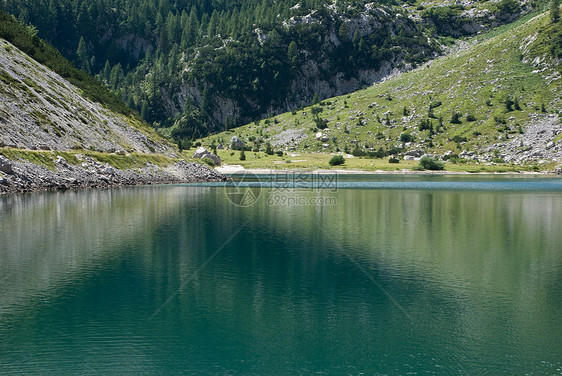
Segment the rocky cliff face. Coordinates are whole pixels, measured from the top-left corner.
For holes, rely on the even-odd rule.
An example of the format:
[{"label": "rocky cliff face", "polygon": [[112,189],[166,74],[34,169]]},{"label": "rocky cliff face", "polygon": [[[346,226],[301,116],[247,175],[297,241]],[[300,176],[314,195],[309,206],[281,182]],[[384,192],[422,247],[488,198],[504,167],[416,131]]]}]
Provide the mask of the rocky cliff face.
[{"label": "rocky cliff face", "polygon": [[[92,101],[84,98],[78,89],[55,73],[33,60],[8,42],[0,39],[0,194],[45,190],[52,190],[146,184],[203,181],[222,181],[227,177],[200,164],[185,162],[168,142],[157,135],[147,126],[136,119],[115,113]],[[115,168],[109,161],[132,161],[145,156],[149,163],[132,163],[129,168]],[[68,160],[59,154],[70,156],[73,160]],[[149,161],[160,161],[159,166]]]},{"label": "rocky cliff face", "polygon": [[[241,91],[240,95],[233,95],[230,89],[221,88],[224,82],[203,81],[194,72],[204,65],[223,58],[224,54],[236,41],[226,40],[210,54],[196,54],[195,58],[184,62],[181,81],[174,85],[178,90],[161,90],[167,113],[172,117],[186,107],[186,103],[204,108],[203,91],[208,88],[211,93],[209,102],[213,104],[204,110],[213,131],[224,129],[225,124],[238,125],[310,104],[315,93],[322,99],[349,93],[381,81],[401,72],[407,71],[417,64],[412,61],[426,61],[438,55],[439,45],[432,36],[424,34],[417,21],[406,16],[392,7],[377,6],[369,2],[360,13],[341,14],[334,5],[298,18],[293,17],[283,23],[282,31],[266,32],[260,29],[255,29],[255,42],[277,54],[282,49],[281,56],[274,57],[281,62],[287,51],[288,42],[293,38],[298,41],[299,47],[296,61],[290,69],[286,62],[279,70],[289,74],[286,80],[276,85],[266,85],[262,88],[267,94],[259,94],[260,89]],[[255,71],[234,72],[233,87],[244,81],[254,80]],[[363,55],[377,55],[377,50],[384,50],[374,63],[360,63],[358,55],[360,50]],[[298,36],[304,26],[315,32],[314,41],[299,40]],[[231,69],[235,64],[230,62],[216,68],[219,72],[224,69]],[[280,99],[268,94],[272,92],[284,93]],[[272,47],[266,45],[273,39],[279,39]],[[264,103],[263,96],[277,98]],[[363,46],[359,47],[358,39],[364,39]],[[260,87],[265,84],[260,81],[256,86]],[[373,44],[376,39],[380,46]],[[406,39],[408,45],[402,44]],[[348,59],[355,62],[347,63]]]},{"label": "rocky cliff face", "polygon": [[131,152],[172,154],[172,150],[166,142],[150,135],[150,130],[140,122],[122,115],[118,115],[83,97],[78,89],[55,73],[30,58],[5,40],[0,40],[0,146],[25,149],[58,150],[91,150],[105,152]]},{"label": "rocky cliff face", "polygon": [[[163,91],[168,114],[173,117],[186,108],[186,103],[204,108],[203,91],[207,88],[212,93],[207,102],[213,103],[203,111],[210,131],[221,131],[227,125],[238,125],[310,104],[315,93],[322,99],[350,93],[382,81],[413,68],[437,56],[443,48],[437,41],[437,35],[458,37],[475,34],[514,20],[532,8],[513,0],[503,2],[513,4],[512,8],[504,9],[492,2],[481,3],[467,0],[461,3],[447,2],[438,6],[423,3],[427,8],[421,11],[416,8],[405,5],[401,8],[371,3],[364,4],[360,10],[355,8],[341,9],[334,3],[304,16],[296,17],[283,21],[283,28],[270,32],[257,28],[254,32],[255,43],[275,51],[268,43],[274,40],[273,45],[282,46],[286,51],[291,37],[298,42],[297,64],[290,68],[285,81],[267,85],[261,95],[257,95],[263,82],[253,76],[251,70],[224,75],[223,80],[216,83],[214,72],[205,83],[193,73],[205,65],[218,64],[215,68],[216,74],[236,66],[234,57],[224,57],[229,48],[246,48],[237,45],[233,40],[224,40],[214,47],[215,54],[204,52],[185,62],[181,82],[176,83],[177,91],[171,90]],[[230,80],[234,83],[230,87],[254,80],[258,88],[249,87],[235,95],[223,83]],[[302,28],[312,33],[318,42],[307,43],[301,32]],[[262,99],[271,92],[282,93],[281,99],[274,97],[265,104]],[[221,65],[215,62],[221,59],[230,63]]]}]

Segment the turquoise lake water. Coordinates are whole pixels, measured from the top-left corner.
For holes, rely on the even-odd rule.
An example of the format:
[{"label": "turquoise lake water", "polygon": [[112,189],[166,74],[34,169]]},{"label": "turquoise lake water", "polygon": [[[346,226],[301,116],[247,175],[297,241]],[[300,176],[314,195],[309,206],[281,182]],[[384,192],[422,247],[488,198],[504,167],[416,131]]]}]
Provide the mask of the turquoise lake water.
[{"label": "turquoise lake water", "polygon": [[255,175],[230,184],[173,185],[0,196],[0,374],[48,374],[325,375],[562,375],[562,179],[548,177],[347,175],[317,177],[312,175]]}]

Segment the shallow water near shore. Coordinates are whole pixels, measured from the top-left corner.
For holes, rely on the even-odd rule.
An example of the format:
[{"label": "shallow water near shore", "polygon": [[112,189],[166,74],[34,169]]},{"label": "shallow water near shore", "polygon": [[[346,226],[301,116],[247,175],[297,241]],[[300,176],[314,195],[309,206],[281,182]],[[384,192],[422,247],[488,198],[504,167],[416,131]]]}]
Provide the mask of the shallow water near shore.
[{"label": "shallow water near shore", "polygon": [[138,187],[0,196],[0,374],[170,374],[279,375],[307,374],[391,375],[418,374],[457,375],[562,375],[562,185],[560,179],[547,177],[467,176],[247,176],[232,183]]}]

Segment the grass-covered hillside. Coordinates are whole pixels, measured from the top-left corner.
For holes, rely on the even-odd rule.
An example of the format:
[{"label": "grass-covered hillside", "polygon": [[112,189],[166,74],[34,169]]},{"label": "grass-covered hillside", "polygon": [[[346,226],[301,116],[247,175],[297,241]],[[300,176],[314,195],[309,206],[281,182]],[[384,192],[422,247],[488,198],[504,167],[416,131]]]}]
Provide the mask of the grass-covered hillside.
[{"label": "grass-covered hillside", "polygon": [[[543,6],[544,0],[487,0],[454,2],[450,0],[227,0],[32,0],[0,0],[0,7],[26,24],[60,51],[78,67],[95,76],[166,137],[184,140],[200,137],[310,104],[316,94],[322,99],[351,92],[380,81],[396,71],[407,71],[443,53],[443,47],[456,40],[512,21]],[[98,97],[106,97],[105,93],[96,93]]]},{"label": "grass-covered hillside", "polygon": [[[428,63],[410,72],[398,75],[384,82],[351,94],[322,101],[311,107],[287,113],[200,140],[205,146],[226,144],[234,134],[245,141],[251,150],[263,152],[269,142],[277,150],[304,156],[314,153],[346,153],[365,158],[383,157],[387,160],[390,155],[408,159],[407,152],[416,150],[454,162],[470,161],[483,164],[510,162],[516,164],[551,165],[562,157],[562,127],[560,117],[562,109],[562,84],[560,59],[562,22],[553,23],[547,13],[536,16],[530,16],[459,45],[456,52]],[[248,160],[256,159],[250,151]]]}]

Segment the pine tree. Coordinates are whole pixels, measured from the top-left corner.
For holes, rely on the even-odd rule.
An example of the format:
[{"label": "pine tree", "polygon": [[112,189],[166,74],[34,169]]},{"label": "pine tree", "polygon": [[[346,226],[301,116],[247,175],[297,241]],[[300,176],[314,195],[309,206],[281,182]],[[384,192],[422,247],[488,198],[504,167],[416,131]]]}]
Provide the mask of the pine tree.
[{"label": "pine tree", "polygon": [[338,37],[340,40],[340,41],[344,42],[349,40],[349,30],[347,26],[343,21],[338,31]]},{"label": "pine tree", "polygon": [[560,0],[551,0],[550,11],[550,17],[552,22],[555,23],[559,21],[560,17]]},{"label": "pine tree", "polygon": [[79,41],[78,47],[76,52],[79,64],[81,69],[89,73],[90,73],[90,67],[85,40],[82,36]]},{"label": "pine tree", "polygon": [[211,110],[211,92],[209,88],[207,87],[205,87],[202,94],[202,100],[201,105],[202,109],[206,112],[210,112]]},{"label": "pine tree", "polygon": [[313,96],[313,97],[312,101],[314,105],[318,104],[320,101],[318,93],[315,92]]},{"label": "pine tree", "polygon": [[292,40],[288,47],[288,49],[287,56],[290,63],[293,68],[296,68],[298,61],[298,48],[296,42]]},{"label": "pine tree", "polygon": [[113,67],[110,74],[110,78],[109,82],[110,88],[115,89],[119,86],[123,79],[124,75],[124,73],[121,64],[117,64],[117,65]]},{"label": "pine tree", "polygon": [[111,66],[108,60],[106,60],[103,71],[102,76],[103,76],[103,80],[108,84],[110,80],[111,68]]},{"label": "pine tree", "polygon": [[360,33],[358,29],[356,29],[353,36],[352,42],[355,47],[358,48],[361,37]]}]

